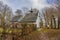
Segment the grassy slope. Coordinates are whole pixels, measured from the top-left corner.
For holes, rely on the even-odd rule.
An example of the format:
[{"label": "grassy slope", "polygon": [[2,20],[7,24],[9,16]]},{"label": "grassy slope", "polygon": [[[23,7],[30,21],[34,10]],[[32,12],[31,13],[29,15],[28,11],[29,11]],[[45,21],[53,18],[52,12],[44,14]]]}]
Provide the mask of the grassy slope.
[{"label": "grassy slope", "polygon": [[36,31],[31,33],[30,36],[31,34],[31,39],[34,40],[60,40],[60,29],[40,29]]},{"label": "grassy slope", "polygon": [[[60,40],[60,29],[41,29],[43,28],[36,30],[38,31],[33,32],[28,36],[24,36],[26,37],[21,39],[20,37],[21,40],[26,40],[24,39],[31,40]],[[0,32],[3,32],[3,29],[0,28]]]}]

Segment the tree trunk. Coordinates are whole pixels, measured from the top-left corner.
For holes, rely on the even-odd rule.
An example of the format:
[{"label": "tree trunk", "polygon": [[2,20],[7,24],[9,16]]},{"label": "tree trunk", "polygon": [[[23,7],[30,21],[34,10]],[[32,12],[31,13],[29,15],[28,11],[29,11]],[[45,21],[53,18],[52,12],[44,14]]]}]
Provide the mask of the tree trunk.
[{"label": "tree trunk", "polygon": [[52,23],[52,17],[51,19],[51,26],[50,24],[51,28],[53,28]]},{"label": "tree trunk", "polygon": [[52,23],[53,28],[57,27],[56,26],[56,22],[54,17],[53,16]]},{"label": "tree trunk", "polygon": [[58,26],[58,18],[55,19],[56,23],[56,28],[60,28]]}]

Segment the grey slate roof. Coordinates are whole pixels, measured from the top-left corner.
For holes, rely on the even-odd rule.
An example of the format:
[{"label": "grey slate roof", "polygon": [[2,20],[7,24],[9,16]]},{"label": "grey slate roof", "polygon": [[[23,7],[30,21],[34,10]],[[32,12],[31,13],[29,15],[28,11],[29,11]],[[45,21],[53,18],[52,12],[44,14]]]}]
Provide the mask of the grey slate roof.
[{"label": "grey slate roof", "polygon": [[[37,19],[37,16],[38,16],[38,11],[34,9],[34,10],[31,9],[29,12],[29,13],[26,13],[26,15],[23,17],[20,14],[19,16],[15,16],[15,17],[13,17],[12,22],[20,22],[20,23],[30,23],[30,22],[36,22]],[[19,19],[20,21],[18,21]],[[21,18],[21,21],[20,18]],[[22,17],[22,18],[21,18]]]},{"label": "grey slate roof", "polygon": [[25,21],[25,23],[30,22],[28,23],[32,22],[36,22],[38,14],[39,13],[28,13],[30,14],[26,14],[25,16],[20,22],[24,23]]},{"label": "grey slate roof", "polygon": [[11,22],[19,22],[19,21],[22,16],[23,15],[18,15],[20,16],[16,16],[12,18]]}]

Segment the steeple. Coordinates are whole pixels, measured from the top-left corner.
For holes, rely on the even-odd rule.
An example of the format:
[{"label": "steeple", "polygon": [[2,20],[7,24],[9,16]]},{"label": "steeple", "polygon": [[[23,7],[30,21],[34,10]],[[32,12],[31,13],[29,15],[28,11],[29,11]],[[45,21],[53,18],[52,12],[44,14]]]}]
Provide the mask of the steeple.
[{"label": "steeple", "polygon": [[32,14],[33,12],[32,7],[30,11]]}]

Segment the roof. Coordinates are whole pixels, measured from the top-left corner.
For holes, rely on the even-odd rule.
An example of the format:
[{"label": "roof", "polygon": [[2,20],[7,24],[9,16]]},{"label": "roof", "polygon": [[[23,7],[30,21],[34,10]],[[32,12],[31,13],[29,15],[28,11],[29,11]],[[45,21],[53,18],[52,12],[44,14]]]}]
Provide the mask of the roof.
[{"label": "roof", "polygon": [[25,17],[19,22],[25,23],[27,23],[30,22],[28,23],[32,22],[36,22],[38,14],[39,13],[28,13],[30,14],[26,14]]},{"label": "roof", "polygon": [[20,16],[14,16],[11,21],[12,22],[17,22],[21,19],[22,15],[18,15]]}]

